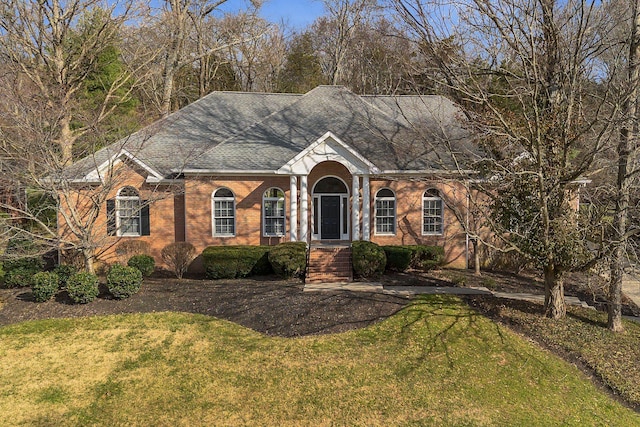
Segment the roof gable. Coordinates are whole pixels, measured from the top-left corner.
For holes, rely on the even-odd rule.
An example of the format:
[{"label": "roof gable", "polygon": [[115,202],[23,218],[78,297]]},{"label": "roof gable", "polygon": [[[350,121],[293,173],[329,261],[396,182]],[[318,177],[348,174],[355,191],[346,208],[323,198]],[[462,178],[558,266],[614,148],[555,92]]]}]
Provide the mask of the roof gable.
[{"label": "roof gable", "polygon": [[106,177],[113,168],[124,161],[130,161],[143,171],[147,173],[147,179],[155,180],[159,181],[163,179],[163,176],[158,172],[125,149],[121,149],[120,152],[115,154],[96,168],[87,173],[81,180],[89,182],[104,182]]},{"label": "roof gable", "polygon": [[285,174],[306,175],[318,164],[324,161],[335,161],[343,165],[353,174],[373,174],[380,173],[380,169],[341,140],[331,132],[327,132],[319,139],[297,155],[279,169],[277,173]]}]

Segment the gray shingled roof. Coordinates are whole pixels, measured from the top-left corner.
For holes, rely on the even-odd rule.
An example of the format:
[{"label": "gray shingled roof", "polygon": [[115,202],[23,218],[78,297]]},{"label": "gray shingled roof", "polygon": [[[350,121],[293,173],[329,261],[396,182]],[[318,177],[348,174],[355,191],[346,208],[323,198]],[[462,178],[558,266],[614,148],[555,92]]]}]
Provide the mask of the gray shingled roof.
[{"label": "gray shingled roof", "polygon": [[304,95],[231,92],[214,92],[171,115],[71,166],[67,172],[76,177],[83,176],[124,148],[149,167],[164,176],[171,176],[172,172],[185,169],[237,171],[264,170],[276,170],[329,131],[382,170],[394,170],[451,169],[455,167],[451,152],[461,155],[472,154],[476,152],[459,120],[459,109],[448,99],[438,96],[358,96],[341,86],[320,86]]}]

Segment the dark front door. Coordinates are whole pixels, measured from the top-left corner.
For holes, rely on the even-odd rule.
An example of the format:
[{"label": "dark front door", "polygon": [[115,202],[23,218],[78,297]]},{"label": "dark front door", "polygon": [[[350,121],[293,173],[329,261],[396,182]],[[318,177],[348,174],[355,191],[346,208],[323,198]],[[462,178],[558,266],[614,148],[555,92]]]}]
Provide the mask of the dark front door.
[{"label": "dark front door", "polygon": [[340,239],[340,196],[321,196],[321,210],[320,239],[332,239],[336,240]]}]

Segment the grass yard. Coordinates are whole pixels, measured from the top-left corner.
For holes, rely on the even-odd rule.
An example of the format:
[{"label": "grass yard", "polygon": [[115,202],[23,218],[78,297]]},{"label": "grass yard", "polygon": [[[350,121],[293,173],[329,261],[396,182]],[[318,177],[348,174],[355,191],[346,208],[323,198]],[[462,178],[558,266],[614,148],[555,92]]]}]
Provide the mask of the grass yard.
[{"label": "grass yard", "polygon": [[604,383],[613,389],[629,403],[640,409],[640,324],[630,321],[624,321],[625,332],[616,334],[609,332],[607,328],[607,313],[573,306],[568,307],[566,319],[554,320],[541,316],[542,306],[536,303],[520,301],[505,301],[500,305],[481,297],[473,297],[469,300],[479,310],[495,320],[509,325],[528,337],[532,338],[557,352],[567,359],[579,361],[591,370]]},{"label": "grass yard", "polygon": [[268,337],[232,323],[201,315],[167,313],[108,316],[62,320],[33,321],[0,328],[0,425],[314,425],[583,425],[640,425],[640,416],[599,391],[578,369],[471,310],[463,301],[449,296],[424,297],[380,324],[345,333],[292,339]]}]

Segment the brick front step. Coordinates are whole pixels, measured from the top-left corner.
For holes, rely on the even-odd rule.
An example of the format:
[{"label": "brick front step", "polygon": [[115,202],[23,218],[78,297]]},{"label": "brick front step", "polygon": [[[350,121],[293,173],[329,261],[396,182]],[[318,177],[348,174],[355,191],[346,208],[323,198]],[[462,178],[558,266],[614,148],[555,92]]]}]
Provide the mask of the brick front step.
[{"label": "brick front step", "polygon": [[340,247],[315,247],[312,245],[310,249],[307,271],[306,283],[326,283],[349,282],[353,279],[352,274],[351,251],[350,247],[346,246]]}]

